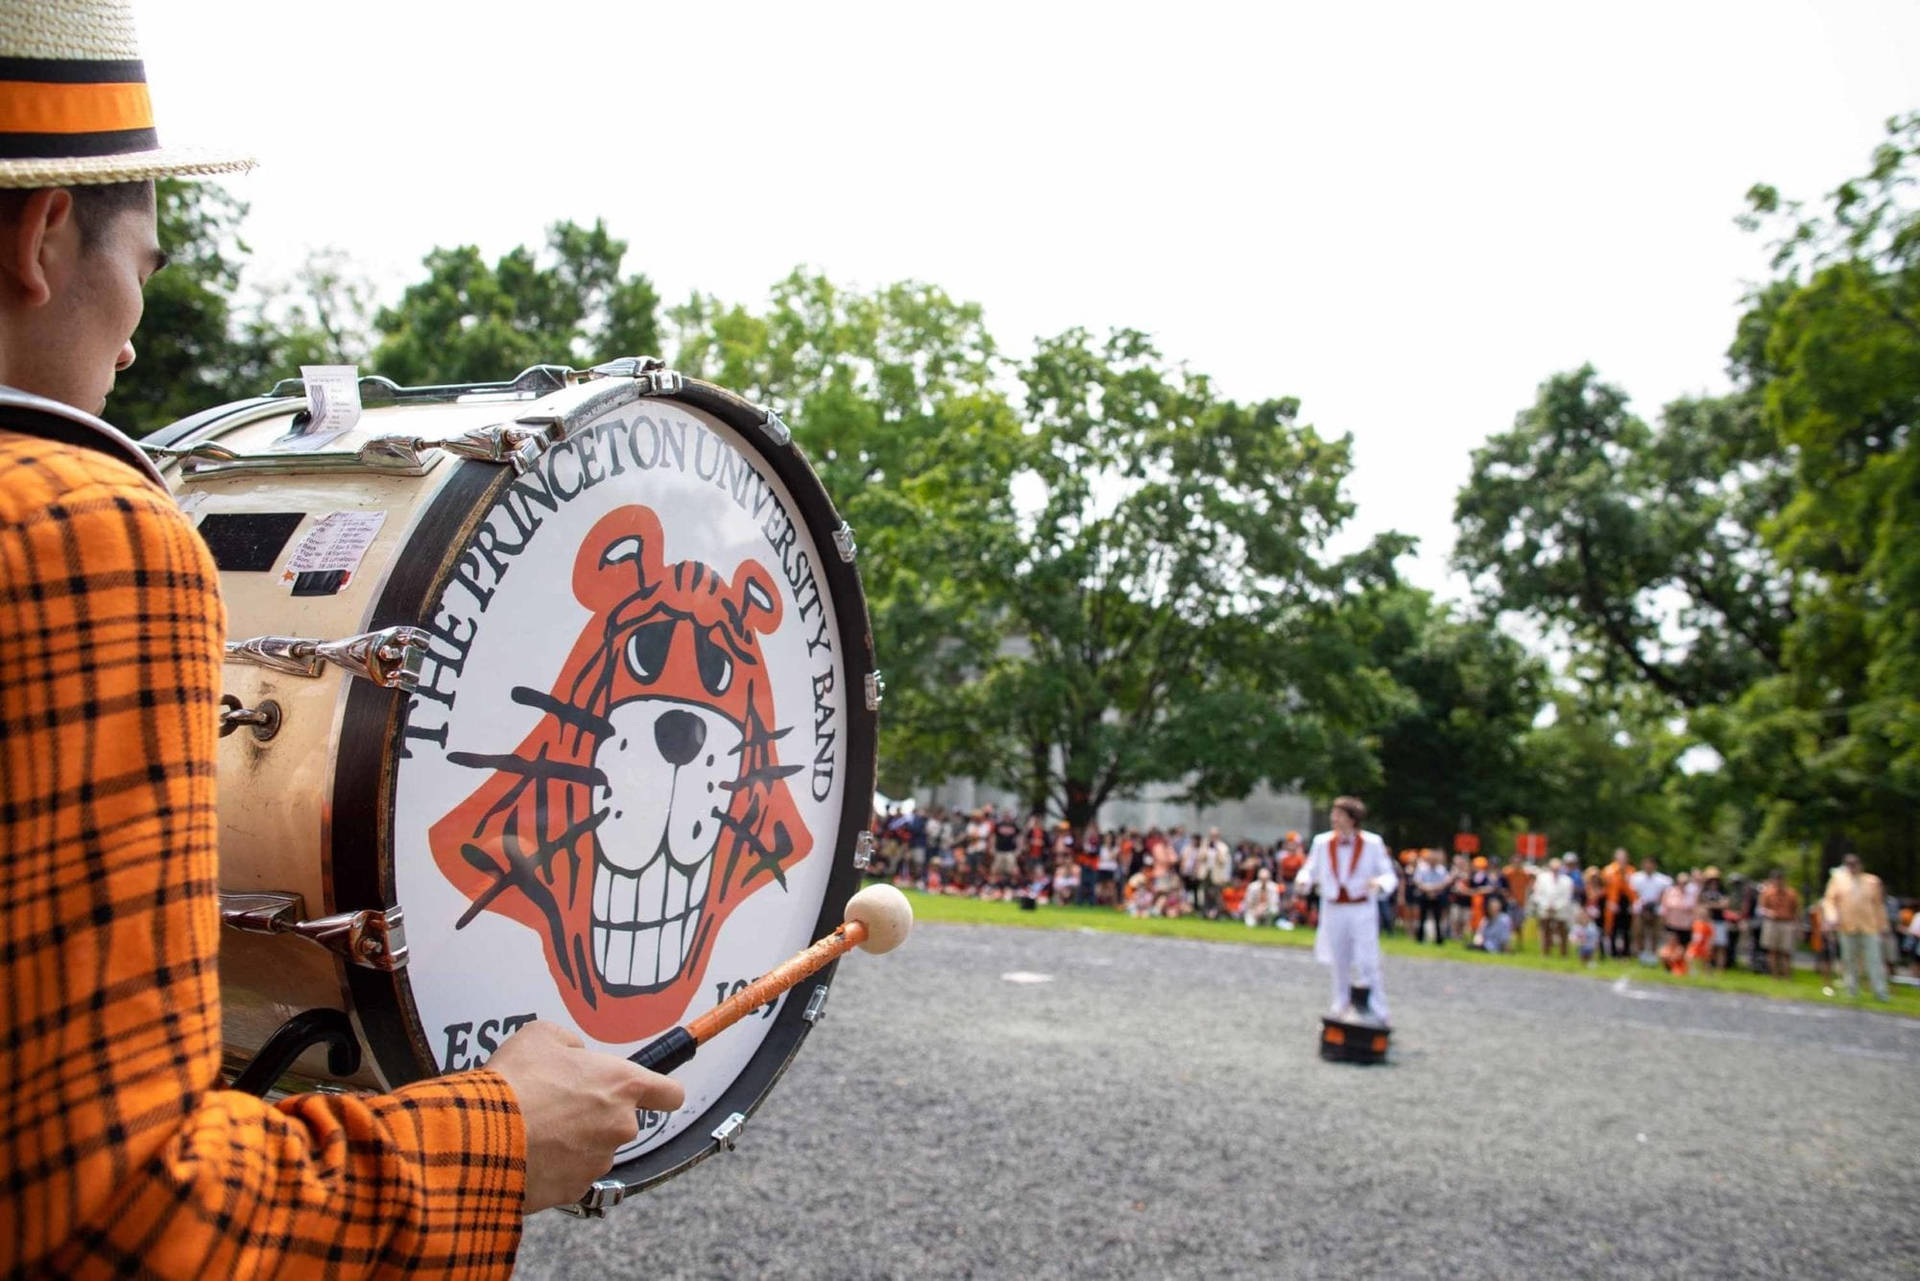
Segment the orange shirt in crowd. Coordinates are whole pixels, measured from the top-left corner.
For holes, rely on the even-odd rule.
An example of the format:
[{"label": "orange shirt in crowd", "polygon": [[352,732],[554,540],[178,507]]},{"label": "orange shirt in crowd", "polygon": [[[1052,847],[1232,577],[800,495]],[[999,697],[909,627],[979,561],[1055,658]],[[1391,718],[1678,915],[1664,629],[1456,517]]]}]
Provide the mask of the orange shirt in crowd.
[{"label": "orange shirt in crowd", "polygon": [[1763,884],[1758,894],[1757,906],[1761,918],[1783,921],[1797,921],[1801,911],[1801,903],[1799,893],[1790,886],[1783,884],[1777,887],[1770,882]]},{"label": "orange shirt in crowd", "polygon": [[1524,908],[1528,900],[1535,877],[1535,873],[1523,863],[1513,863],[1508,865],[1503,874],[1512,901],[1518,907]]}]

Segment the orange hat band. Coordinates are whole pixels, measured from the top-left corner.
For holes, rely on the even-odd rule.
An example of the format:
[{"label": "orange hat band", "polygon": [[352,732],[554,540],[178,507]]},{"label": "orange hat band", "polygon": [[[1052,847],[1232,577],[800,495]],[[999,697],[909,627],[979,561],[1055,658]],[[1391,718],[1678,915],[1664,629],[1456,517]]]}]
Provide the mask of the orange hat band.
[{"label": "orange hat band", "polygon": [[158,142],[143,66],[139,61],[67,60],[0,57],[0,158],[15,159],[105,156],[156,149]]}]

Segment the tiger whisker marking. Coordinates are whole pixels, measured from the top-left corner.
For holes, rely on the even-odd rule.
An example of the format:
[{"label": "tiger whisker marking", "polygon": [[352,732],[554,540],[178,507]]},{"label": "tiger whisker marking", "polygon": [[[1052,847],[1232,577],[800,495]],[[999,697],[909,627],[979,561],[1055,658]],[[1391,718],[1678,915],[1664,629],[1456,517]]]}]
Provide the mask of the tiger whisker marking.
[{"label": "tiger whisker marking", "polygon": [[610,736],[614,731],[612,723],[584,707],[580,707],[533,687],[517,686],[510,691],[512,701],[544,711],[568,725],[603,738]]},{"label": "tiger whisker marking", "polygon": [[596,767],[537,758],[531,759],[512,754],[485,754],[466,752],[448,752],[446,759],[451,763],[478,769],[488,769],[547,780],[582,784],[591,787],[605,787],[608,782],[605,773]]}]

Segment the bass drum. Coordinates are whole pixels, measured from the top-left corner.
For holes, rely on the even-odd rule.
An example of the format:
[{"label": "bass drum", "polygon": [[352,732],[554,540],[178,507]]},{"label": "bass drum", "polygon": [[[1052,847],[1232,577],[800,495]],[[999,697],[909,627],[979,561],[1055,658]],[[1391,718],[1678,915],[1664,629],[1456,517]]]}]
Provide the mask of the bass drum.
[{"label": "bass drum", "polygon": [[[565,1023],[596,1048],[623,1055],[707,1009],[841,922],[873,796],[877,677],[851,536],[777,417],[722,390],[631,359],[582,373],[543,366],[508,384],[410,390],[362,379],[364,414],[343,436],[315,436],[304,396],[271,396],[204,413],[153,438],[175,491],[216,555],[230,618],[226,683],[234,725],[220,756],[222,985],[230,1063],[257,1052],[289,1018],[312,1009],[345,1011],[360,1061],[302,1053],[291,1080],[377,1089],[479,1065],[513,1029],[537,1018]],[[714,1039],[678,1073],[688,1098],[680,1112],[648,1115],[611,1176],[631,1191],[671,1176],[712,1151],[764,1098],[806,1037],[832,978],[829,969]]]}]

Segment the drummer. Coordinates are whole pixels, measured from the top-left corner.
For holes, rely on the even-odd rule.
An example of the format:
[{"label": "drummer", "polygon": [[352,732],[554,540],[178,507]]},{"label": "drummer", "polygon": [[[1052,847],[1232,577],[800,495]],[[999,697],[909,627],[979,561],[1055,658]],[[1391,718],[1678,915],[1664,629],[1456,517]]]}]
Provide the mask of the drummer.
[{"label": "drummer", "polygon": [[[413,1085],[381,1097],[305,1094],[276,1106],[219,1087],[221,1007],[217,979],[215,759],[224,616],[212,557],[133,443],[94,416],[133,355],[145,281],[166,262],[156,234],[154,178],[241,170],[248,162],[166,150],[155,139],[128,5],[114,0],[0,0],[0,73],[32,78],[0,83],[0,310],[0,776],[0,1047],[11,1117],[0,1150],[0,1276],[126,1273],[172,1276],[404,1273],[508,1276],[526,1212],[578,1198],[637,1130],[635,1110],[679,1108],[681,1086],[618,1058],[590,1052],[558,1026],[537,1022],[503,1043],[486,1068]],[[60,124],[60,132],[4,133],[7,121]]]}]

